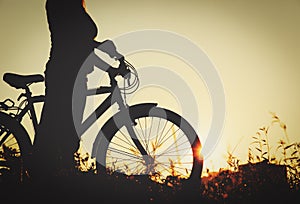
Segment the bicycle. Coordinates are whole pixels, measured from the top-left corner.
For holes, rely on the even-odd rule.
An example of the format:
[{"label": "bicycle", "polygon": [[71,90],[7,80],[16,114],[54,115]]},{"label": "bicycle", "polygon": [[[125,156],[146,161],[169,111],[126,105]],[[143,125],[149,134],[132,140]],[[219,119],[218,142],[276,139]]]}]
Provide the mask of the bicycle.
[{"label": "bicycle", "polygon": [[[201,147],[200,141],[195,131],[187,121],[175,112],[160,107],[155,103],[143,103],[130,106],[127,104],[126,95],[133,89],[130,93],[137,90],[139,83],[138,75],[136,70],[128,61],[124,60],[125,66],[128,74],[131,78],[131,84],[129,77],[126,86],[124,81],[124,87],[119,87],[116,77],[109,75],[110,81],[110,86],[102,86],[87,91],[87,96],[102,94],[109,94],[105,100],[98,106],[92,114],[83,121],[78,131],[80,136],[114,104],[118,105],[119,111],[104,123],[99,132],[93,144],[92,157],[96,159],[97,163],[97,168],[105,168],[111,171],[116,171],[128,175],[139,175],[144,174],[152,176],[157,176],[161,179],[167,178],[168,176],[200,180],[202,170],[203,162],[200,151]],[[38,126],[37,116],[34,107],[34,103],[43,103],[45,95],[33,95],[29,87],[32,83],[40,83],[44,81],[43,75],[21,75],[9,73],[4,73],[3,80],[14,88],[23,90],[17,100],[24,98],[17,107],[12,99],[7,99],[0,103],[0,178],[13,177],[22,180],[27,173],[26,163],[29,161],[33,146],[28,133],[21,122],[25,115],[29,114],[35,131]],[[16,110],[16,114],[11,112]]]}]

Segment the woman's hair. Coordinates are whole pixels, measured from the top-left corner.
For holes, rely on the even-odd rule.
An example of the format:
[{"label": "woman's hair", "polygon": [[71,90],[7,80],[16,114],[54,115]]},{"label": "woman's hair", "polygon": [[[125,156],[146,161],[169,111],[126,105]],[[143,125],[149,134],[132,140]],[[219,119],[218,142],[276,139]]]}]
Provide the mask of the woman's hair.
[{"label": "woman's hair", "polygon": [[86,10],[86,5],[85,0],[82,0],[82,5],[85,10]]}]

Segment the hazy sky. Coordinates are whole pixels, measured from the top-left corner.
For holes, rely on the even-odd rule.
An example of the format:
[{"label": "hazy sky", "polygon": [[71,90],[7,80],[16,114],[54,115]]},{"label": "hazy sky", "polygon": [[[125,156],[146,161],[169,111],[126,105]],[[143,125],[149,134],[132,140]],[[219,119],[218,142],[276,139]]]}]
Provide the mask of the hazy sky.
[{"label": "hazy sky", "polygon": [[[277,0],[256,0],[252,1],[222,0],[172,1],[168,0],[136,1],[132,0],[126,1],[117,0],[113,1],[86,0],[88,11],[96,23],[99,30],[97,40],[111,39],[124,33],[146,29],[159,29],[172,31],[188,38],[203,50],[214,64],[218,71],[222,80],[225,91],[226,103],[226,120],[221,139],[212,156],[206,158],[206,164],[211,168],[218,168],[226,165],[226,151],[231,151],[238,144],[234,154],[245,162],[247,155],[247,147],[251,141],[251,137],[261,126],[270,124],[271,118],[269,111],[277,113],[282,120],[287,124],[290,141],[300,141],[298,127],[300,119],[300,93],[299,89],[300,67],[300,0],[281,1]],[[45,0],[0,0],[0,46],[0,75],[6,72],[14,72],[26,74],[37,73],[43,73],[50,49],[48,27],[44,8]],[[16,97],[17,92],[1,81],[0,86],[0,100],[7,96]],[[150,54],[152,64],[161,57],[154,53]],[[199,132],[205,134],[209,126],[209,116],[208,120],[204,122],[204,129]],[[277,141],[280,136],[278,131],[274,131],[272,137]],[[130,61],[134,64],[142,65],[142,61]],[[36,90],[41,92],[42,86],[37,86]],[[144,60],[144,66],[151,61]],[[195,88],[195,95],[199,94]],[[200,109],[207,109],[201,105]]]}]

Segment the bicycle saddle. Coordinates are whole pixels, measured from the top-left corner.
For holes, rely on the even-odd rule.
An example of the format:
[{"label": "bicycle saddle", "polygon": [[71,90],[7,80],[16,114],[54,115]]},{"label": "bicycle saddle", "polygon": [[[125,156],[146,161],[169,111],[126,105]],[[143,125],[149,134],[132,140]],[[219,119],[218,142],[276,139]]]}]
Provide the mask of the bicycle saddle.
[{"label": "bicycle saddle", "polygon": [[43,76],[38,74],[32,75],[20,75],[12,73],[5,73],[3,77],[3,80],[11,86],[16,88],[18,89],[23,88],[21,89],[25,89],[27,86],[28,85],[32,83],[42,82],[44,81],[44,77]]}]

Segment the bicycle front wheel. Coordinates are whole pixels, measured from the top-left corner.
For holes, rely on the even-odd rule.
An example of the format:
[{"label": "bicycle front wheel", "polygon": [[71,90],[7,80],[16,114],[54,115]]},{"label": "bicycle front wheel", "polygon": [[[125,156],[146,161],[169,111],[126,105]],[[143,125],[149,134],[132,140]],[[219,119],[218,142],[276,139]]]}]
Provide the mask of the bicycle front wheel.
[{"label": "bicycle front wheel", "polygon": [[133,124],[133,128],[137,138],[146,151],[151,162],[145,162],[145,155],[141,155],[140,151],[136,147],[123,122],[116,117],[108,124],[109,130],[103,132],[105,140],[100,143],[99,149],[105,157],[101,156],[96,160],[104,164],[109,171],[115,171],[123,173],[127,175],[149,175],[153,178],[159,181],[164,181],[168,176],[188,179],[192,178],[199,179],[201,175],[203,162],[200,152],[201,148],[201,143],[196,133],[190,124],[183,118],[179,115],[169,110],[156,107],[149,109],[145,108],[131,109],[130,114]]}]

